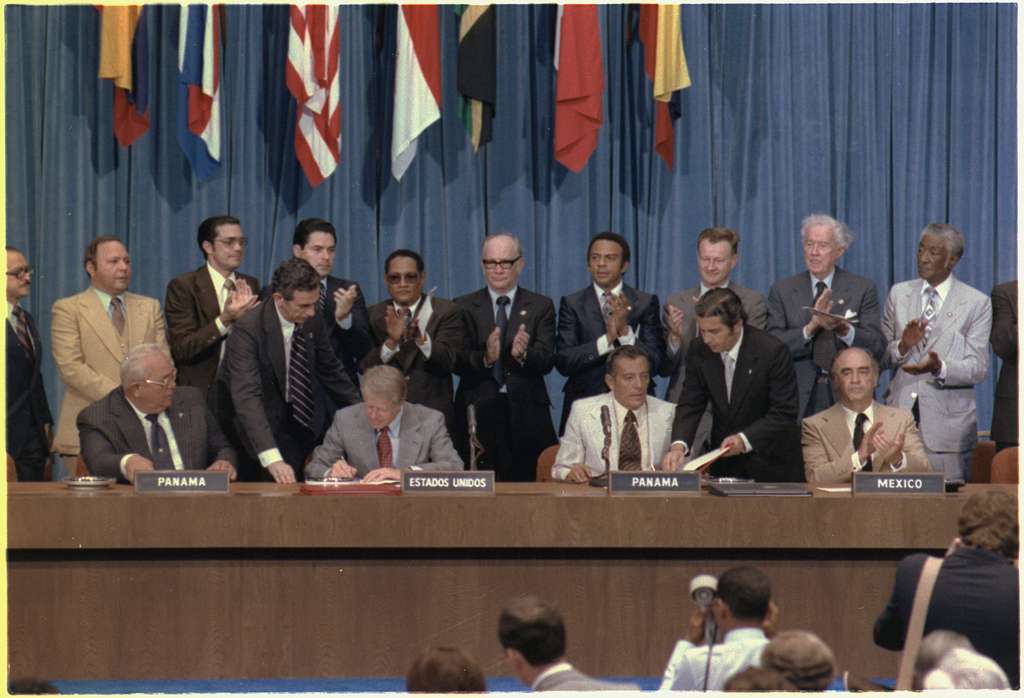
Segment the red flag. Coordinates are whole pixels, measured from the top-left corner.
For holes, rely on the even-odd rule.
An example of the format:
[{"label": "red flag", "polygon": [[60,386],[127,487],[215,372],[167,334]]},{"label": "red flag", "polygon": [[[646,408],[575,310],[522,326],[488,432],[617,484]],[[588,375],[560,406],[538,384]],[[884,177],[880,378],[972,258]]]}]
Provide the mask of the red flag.
[{"label": "red flag", "polygon": [[149,129],[148,106],[148,35],[145,8],[138,6],[108,6],[98,8],[100,12],[100,48],[99,77],[114,79],[114,135],[122,147],[128,147]]},{"label": "red flag", "polygon": [[441,90],[440,34],[438,5],[402,5],[398,12],[396,38],[396,58],[391,155],[392,175],[400,181],[416,154],[418,136],[432,124],[441,118],[442,95]]},{"label": "red flag", "polygon": [[555,159],[574,172],[581,171],[596,147],[603,120],[603,101],[604,82],[601,40],[597,5],[568,5],[559,7],[559,25],[556,44],[556,68],[558,72],[556,94],[555,125]]},{"label": "red flag", "polygon": [[673,121],[680,117],[678,92],[691,84],[683,48],[680,19],[680,9],[678,5],[641,4],[638,34],[644,46],[645,71],[653,84],[653,92],[656,102],[654,143],[656,152],[662,157],[670,170],[674,164],[674,134]]}]

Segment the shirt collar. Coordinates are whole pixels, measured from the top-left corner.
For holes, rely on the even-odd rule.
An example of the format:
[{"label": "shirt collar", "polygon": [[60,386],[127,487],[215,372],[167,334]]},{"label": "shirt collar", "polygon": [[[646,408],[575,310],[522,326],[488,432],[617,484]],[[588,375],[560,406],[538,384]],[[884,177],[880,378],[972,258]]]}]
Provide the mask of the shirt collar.
[{"label": "shirt collar", "polygon": [[531,686],[531,690],[535,690],[540,683],[547,678],[555,674],[573,670],[572,664],[564,661],[563,662],[559,662],[549,667],[538,675],[534,680]]},{"label": "shirt collar", "polygon": [[403,404],[396,416],[388,425],[387,429],[391,438],[398,438],[400,433],[401,423],[404,410],[404,404]]},{"label": "shirt collar", "polygon": [[[424,297],[421,293],[421,295],[413,305],[409,306],[410,316],[415,317],[416,315],[417,309],[423,301]],[[400,306],[392,299],[392,303],[393,307],[396,311],[400,310]]]},{"label": "shirt collar", "polygon": [[729,351],[720,353],[723,357],[727,355],[731,357],[735,366],[738,359],[739,351],[743,342],[744,332],[743,326],[741,324],[741,330],[739,338],[733,347]]},{"label": "shirt collar", "polygon": [[[954,278],[951,273],[946,279],[937,286],[934,287],[939,297],[940,303],[945,301],[952,287]],[[922,295],[926,297],[927,293],[927,289],[931,287],[926,281],[922,285]]]},{"label": "shirt collar", "polygon": [[[621,279],[618,284],[608,292],[613,295],[618,295],[622,294],[623,290],[623,282]],[[600,302],[600,300],[605,292],[606,291],[595,283],[594,282],[593,287],[598,298]]]},{"label": "shirt collar", "polygon": [[723,645],[728,642],[761,639],[767,639],[762,628],[752,627],[735,628],[726,633],[722,640]]},{"label": "shirt collar", "polygon": [[217,293],[218,297],[223,293],[224,284],[226,279],[231,279],[235,282],[236,278],[234,271],[225,277],[208,262],[207,262],[206,266],[212,282]]},{"label": "shirt collar", "polygon": [[[94,286],[92,288],[99,298],[102,304],[104,309],[109,311],[110,306],[113,296],[105,292]],[[121,298],[123,304],[123,297],[119,295],[117,297]]]},{"label": "shirt collar", "polygon": [[835,266],[832,270],[824,279],[819,279],[809,271],[808,274],[811,281],[811,285],[812,291],[816,293],[817,285],[818,281],[823,281],[828,289],[831,289],[835,273]]},{"label": "shirt collar", "polygon": [[[699,297],[701,297],[711,290],[715,290],[713,288],[705,286],[702,280],[699,287],[700,289]],[[715,288],[728,288],[731,283],[727,280],[724,284],[714,287]]]},{"label": "shirt collar", "polygon": [[[612,397],[611,401],[614,407],[618,424],[625,424],[625,418],[630,409],[619,402],[612,393],[609,393]],[[643,405],[633,411],[639,422],[646,414],[647,403],[646,399]]]},{"label": "shirt collar", "polygon": [[503,295],[509,298],[509,309],[514,302],[516,293],[518,289],[518,285],[514,286],[508,291],[504,293],[499,293],[490,287],[487,287],[493,307],[497,308],[497,299]]},{"label": "shirt collar", "polygon": [[283,331],[292,332],[296,326],[296,324],[286,319],[281,313],[279,308],[276,303],[274,303],[275,309],[280,323]]},{"label": "shirt collar", "polygon": [[[859,413],[845,406],[840,403],[846,417],[848,423],[855,423],[856,418]],[[872,402],[863,412],[867,417],[869,425],[873,424],[874,420],[873,416],[874,410],[873,411],[874,402]]]},{"label": "shirt collar", "polygon": [[128,403],[139,419],[147,421],[147,417],[149,413],[144,412],[138,409],[138,408],[125,394],[125,399]]}]

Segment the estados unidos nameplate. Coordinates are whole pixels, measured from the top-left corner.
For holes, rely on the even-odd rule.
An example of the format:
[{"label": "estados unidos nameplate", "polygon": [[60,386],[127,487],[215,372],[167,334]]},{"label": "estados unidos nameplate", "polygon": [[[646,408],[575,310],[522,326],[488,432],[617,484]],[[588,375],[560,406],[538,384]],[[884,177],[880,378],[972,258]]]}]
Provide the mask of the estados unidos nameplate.
[{"label": "estados unidos nameplate", "polygon": [[402,470],[401,493],[414,495],[423,494],[493,495],[495,491],[495,471],[444,471]]},{"label": "estados unidos nameplate", "polygon": [[861,494],[903,495],[912,494],[944,494],[944,473],[888,473],[858,472],[853,475],[852,491],[854,495]]},{"label": "estados unidos nameplate", "polygon": [[180,493],[229,493],[229,473],[225,471],[203,470],[155,470],[137,472],[134,479],[135,489],[137,494]]},{"label": "estados unidos nameplate", "polygon": [[613,471],[611,473],[611,495],[700,495],[700,473],[696,472],[627,471]]}]

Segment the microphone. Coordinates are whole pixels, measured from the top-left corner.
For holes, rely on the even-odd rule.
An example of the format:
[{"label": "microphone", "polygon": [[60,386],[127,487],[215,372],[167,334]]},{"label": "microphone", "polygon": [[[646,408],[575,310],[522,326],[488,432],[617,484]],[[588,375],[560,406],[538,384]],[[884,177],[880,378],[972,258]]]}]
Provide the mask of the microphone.
[{"label": "microphone", "polygon": [[610,453],[612,429],[610,409],[608,405],[601,406],[601,421],[604,437],[604,441],[602,451],[602,456],[606,469],[606,476],[610,470]]},{"label": "microphone", "polygon": [[477,470],[477,460],[479,453],[484,450],[477,438],[477,421],[475,405],[470,403],[467,407],[467,418],[469,437],[469,441],[470,461],[469,468],[472,472]]},{"label": "microphone", "polygon": [[704,574],[695,577],[691,580],[689,589],[691,597],[694,601],[705,613],[705,636],[708,646],[708,651],[703,684],[703,690],[707,691],[713,648],[717,633],[717,627],[709,608],[717,590],[717,578],[712,575]]},{"label": "microphone", "polygon": [[476,413],[474,404],[470,404],[467,408],[468,427],[470,435],[474,437],[476,436],[477,428]]}]

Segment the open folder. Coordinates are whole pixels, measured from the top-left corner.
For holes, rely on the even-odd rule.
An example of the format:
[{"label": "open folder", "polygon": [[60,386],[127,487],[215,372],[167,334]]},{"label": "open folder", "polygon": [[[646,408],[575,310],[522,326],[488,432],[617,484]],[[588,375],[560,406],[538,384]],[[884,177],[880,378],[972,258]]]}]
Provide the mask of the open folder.
[{"label": "open folder", "polygon": [[701,470],[719,458],[725,453],[726,449],[720,448],[706,453],[699,457],[693,459],[685,464],[682,469],[683,472],[691,472]]}]

